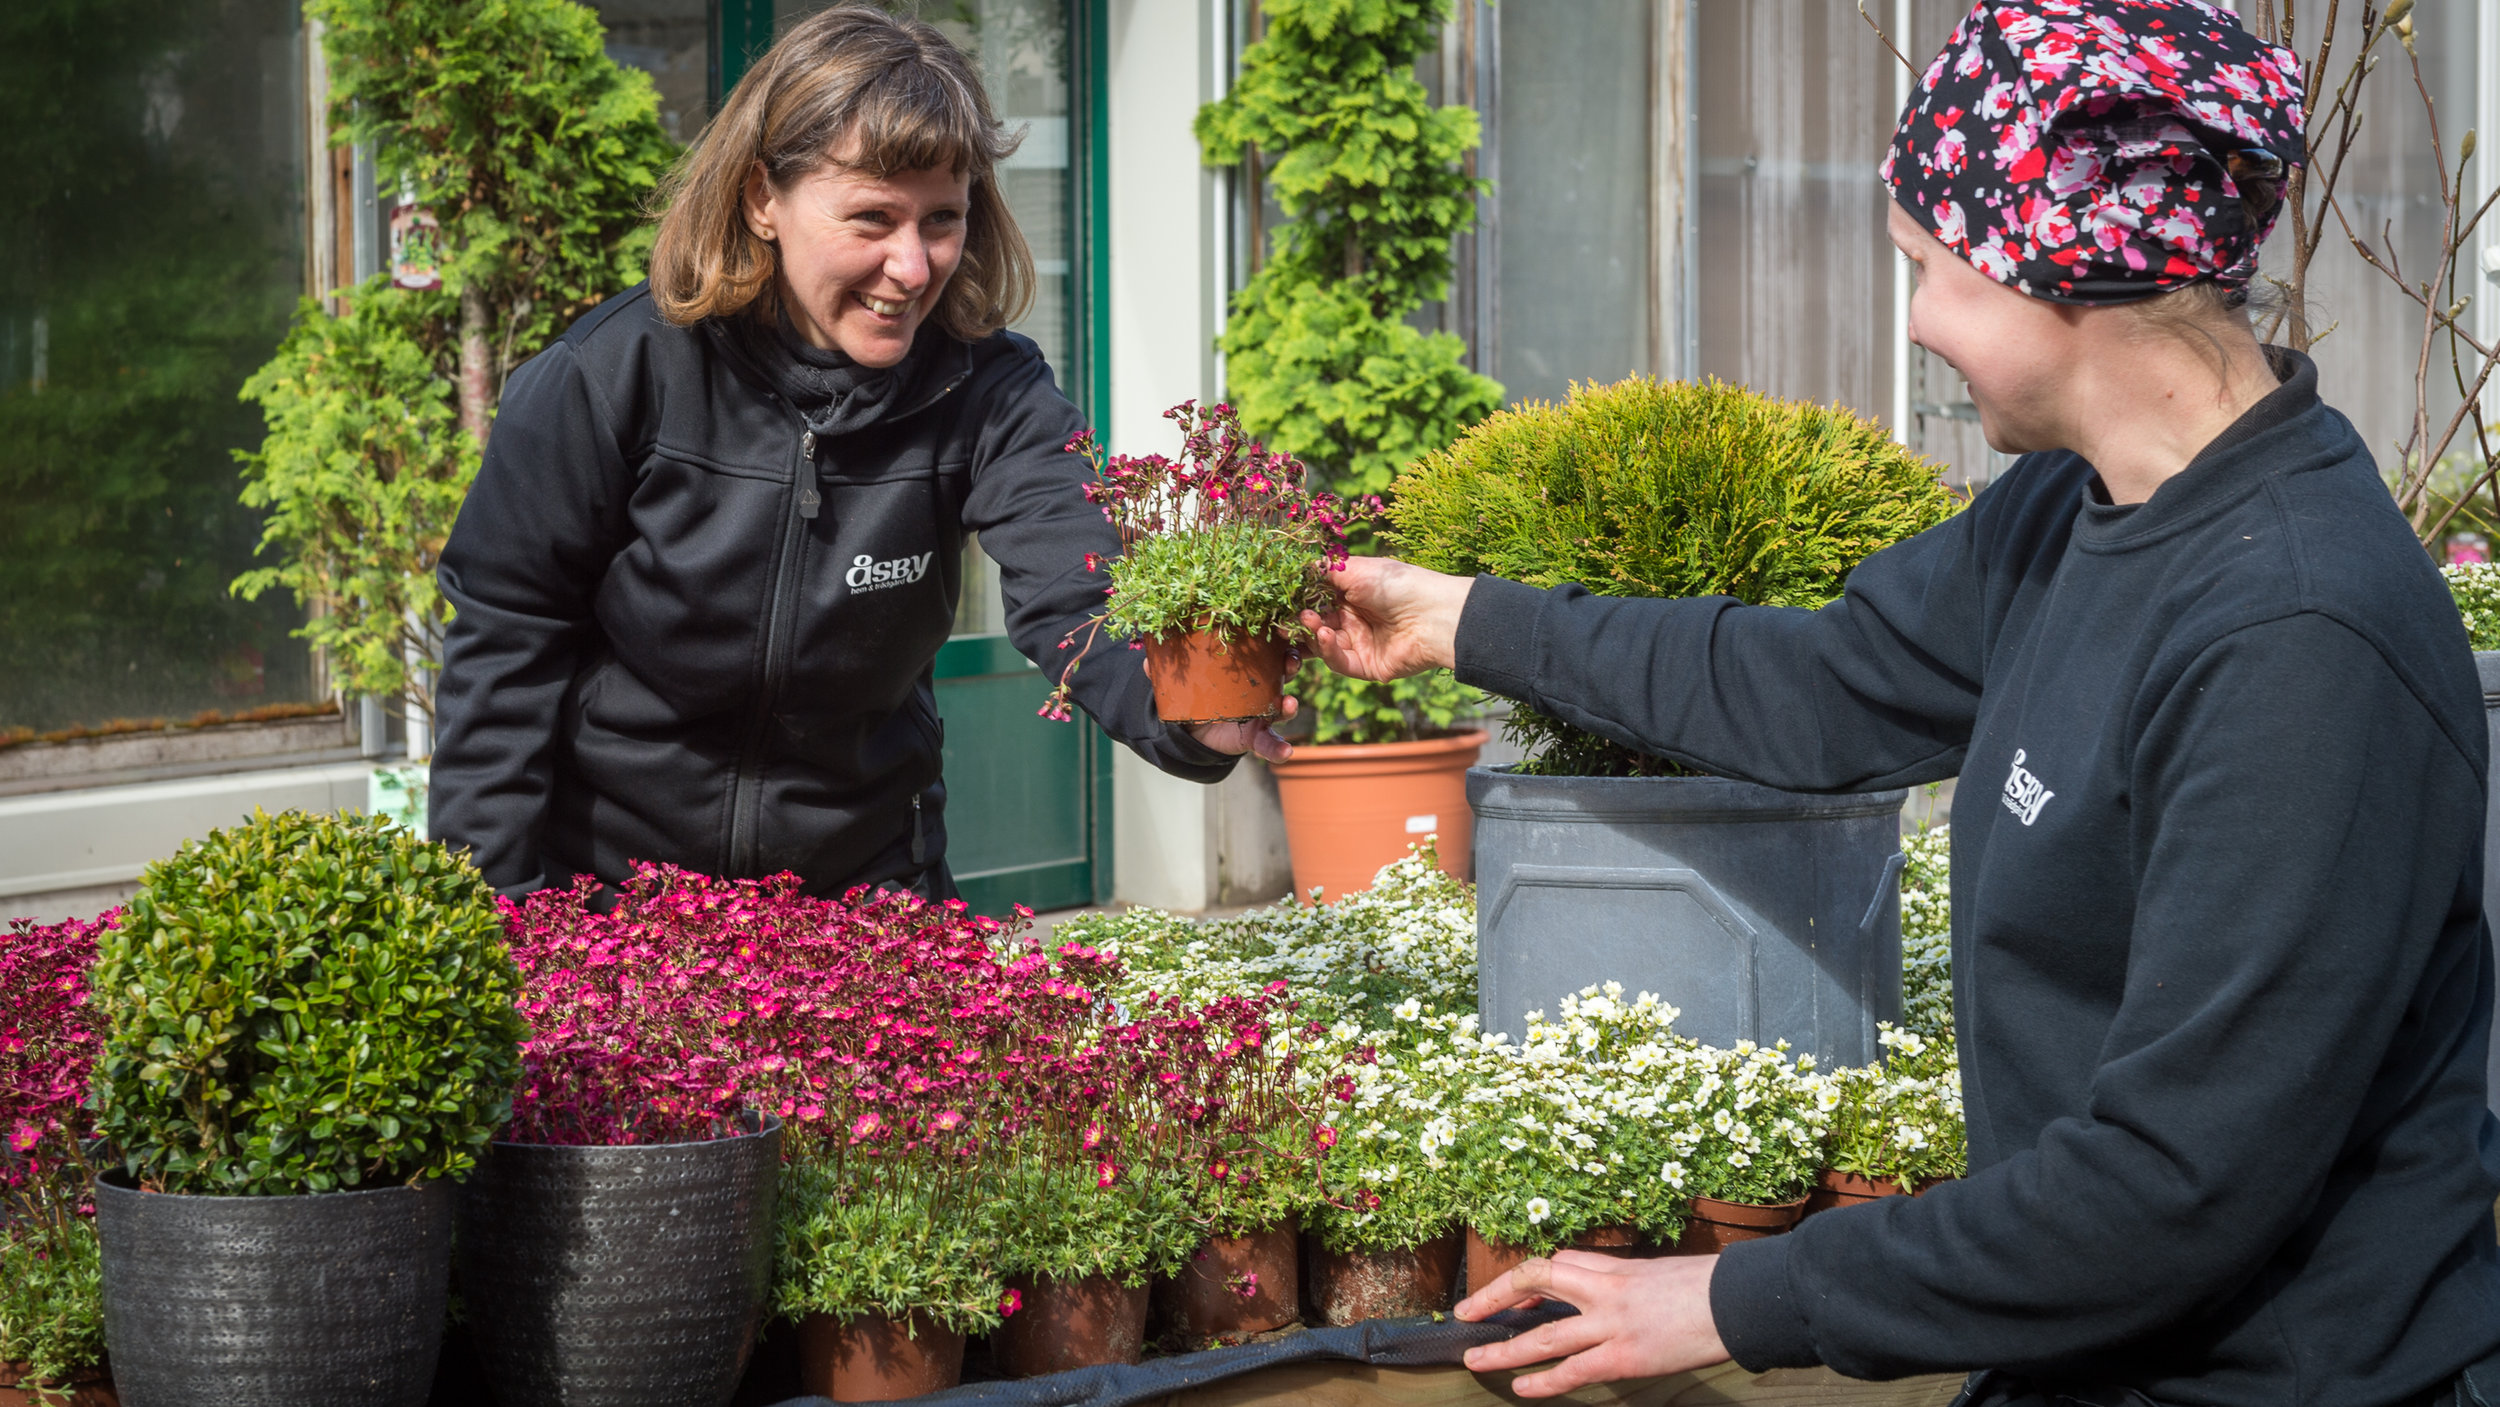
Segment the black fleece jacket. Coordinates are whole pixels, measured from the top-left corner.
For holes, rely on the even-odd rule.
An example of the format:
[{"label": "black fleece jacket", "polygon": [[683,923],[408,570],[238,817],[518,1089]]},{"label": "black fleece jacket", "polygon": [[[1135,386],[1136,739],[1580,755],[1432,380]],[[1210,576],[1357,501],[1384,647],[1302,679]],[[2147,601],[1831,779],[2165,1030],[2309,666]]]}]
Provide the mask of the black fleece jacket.
[{"label": "black fleece jacket", "polygon": [[2495,980],[2480,907],[2487,740],[2479,685],[2458,615],[2346,419],[2318,401],[2310,362],[2278,353],[2280,388],[2140,507],[2098,503],[2095,471],[2071,452],[2027,456],[1951,521],[1861,563],[1841,600],[1818,612],[1744,607],[1726,599],[1620,600],[1479,579],[1458,630],[1459,675],[1591,730],[1723,774],[1802,791],[1861,791],[1961,776],[1953,827],[1954,980],[1972,1175],[1929,1193],[1814,1218],[1792,1235],[1731,1247],[1710,1286],[1718,1331],[1746,1368],[1823,1364],[1866,1379],[1991,1366],[2054,1384],[2126,1386],[2168,1403],[2385,1405],[2435,1386],[2500,1345],[2500,1139],[2483,1088]]},{"label": "black fleece jacket", "polygon": [[[487,455],[440,561],[439,584],[455,608],[437,702],[440,733],[431,775],[433,828],[508,893],[588,873],[615,882],[634,860],[664,861],[731,878],[795,871],[814,894],[923,876],[944,856],[943,790],[931,666],[955,619],[966,530],[999,563],[1010,639],[1054,676],[1067,659],[1058,642],[1101,604],[1105,577],[1085,570],[1086,553],[1116,554],[1115,532],[1081,493],[1089,471],[1063,446],[1084,424],[1030,340],[1004,331],[971,345],[926,327],[903,363],[882,376],[794,355],[764,327],[667,324],[643,286],[605,302],[509,379]],[[1138,654],[1105,641],[1075,678],[1075,699],[1106,731],[1164,770],[1202,782],[1221,779],[1233,762],[1156,717]]]}]

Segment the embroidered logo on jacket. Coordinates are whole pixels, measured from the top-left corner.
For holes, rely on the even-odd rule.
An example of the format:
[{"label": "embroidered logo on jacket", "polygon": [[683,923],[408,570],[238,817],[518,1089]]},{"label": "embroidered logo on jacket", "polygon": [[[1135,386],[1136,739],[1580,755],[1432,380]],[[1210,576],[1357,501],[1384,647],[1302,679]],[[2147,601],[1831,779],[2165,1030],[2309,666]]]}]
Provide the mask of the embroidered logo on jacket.
[{"label": "embroidered logo on jacket", "polygon": [[858,554],[844,578],[846,585],[856,592],[871,591],[917,583],[925,574],[935,554],[931,552],[878,562],[869,554]]},{"label": "embroidered logo on jacket", "polygon": [[2027,827],[2033,824],[2042,809],[2055,793],[2045,787],[2039,779],[2022,765],[2026,759],[2026,752],[2018,748],[2002,794],[2004,805]]}]

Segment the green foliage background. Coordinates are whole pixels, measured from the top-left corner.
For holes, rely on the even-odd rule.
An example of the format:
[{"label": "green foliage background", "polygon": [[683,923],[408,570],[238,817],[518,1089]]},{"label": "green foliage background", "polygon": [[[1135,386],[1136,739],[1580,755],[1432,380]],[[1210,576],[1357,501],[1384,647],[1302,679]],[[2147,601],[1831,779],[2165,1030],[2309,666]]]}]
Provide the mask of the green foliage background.
[{"label": "green foliage background", "polygon": [[1460,163],[1480,142],[1477,118],[1467,107],[1433,107],[1412,68],[1447,17],[1450,0],[1267,0],[1265,35],[1244,52],[1239,76],[1224,98],[1201,109],[1194,127],[1209,165],[1232,165],[1254,148],[1271,159],[1267,183],[1290,222],[1278,228],[1266,261],[1234,298],[1221,346],[1227,357],[1228,392],[1249,431],[1309,464],[1340,494],[1380,493],[1416,455],[1441,446],[1501,404],[1499,384],[1466,369],[1463,342],[1448,333],[1424,333],[1404,320],[1426,302],[1447,296],[1452,238],[1473,222],[1475,197],[1488,186],[1464,173]]},{"label": "green foliage background", "polygon": [[[1427,455],[1396,482],[1391,514],[1396,540],[1407,559],[1453,575],[1488,573],[1545,588],[1574,582],[1599,595],[1665,597],[1724,595],[1752,604],[1816,608],[1840,596],[1849,570],[1871,553],[1945,520],[1959,505],[1932,468],[1892,441],[1881,427],[1840,407],[1781,401],[1721,383],[1666,382],[1637,377],[1609,385],[1576,385],[1565,404],[1533,403],[1494,415],[1447,448]],[[1510,727],[1534,753],[1524,769],[1567,775],[1658,775],[1673,767],[1521,708]]]},{"label": "green foliage background", "polygon": [[519,985],[492,892],[466,861],[374,816],[319,817],[292,811],[212,833],[149,867],[120,924],[102,932],[92,995],[103,1038],[93,1092],[99,1131],[143,1186],[178,1193],[273,1195],[405,1182],[464,1173],[509,1113],[523,1023],[513,1006]]},{"label": "green foliage background", "polygon": [[572,0],[308,0],[305,13],[324,22],[336,140],[373,142],[379,188],[411,190],[439,219],[446,256],[442,291],[403,291],[378,275],[349,294],[343,315],[306,300],[283,347],[243,390],[262,407],[269,431],[258,452],[245,454],[248,504],[271,510],[261,546],[277,563],[237,577],[233,589],[249,598],[279,586],[324,609],[300,633],[330,649],[335,680],[347,692],[401,700],[430,715],[430,689],[403,664],[410,647],[432,658],[450,614],[434,587],[434,564],[478,464],[483,443],[461,429],[458,393],[464,335],[476,341],[468,368],[492,399],[508,374],[590,308],[643,277],[654,232],[642,208],[673,156],[648,75],[607,59],[597,16]]}]

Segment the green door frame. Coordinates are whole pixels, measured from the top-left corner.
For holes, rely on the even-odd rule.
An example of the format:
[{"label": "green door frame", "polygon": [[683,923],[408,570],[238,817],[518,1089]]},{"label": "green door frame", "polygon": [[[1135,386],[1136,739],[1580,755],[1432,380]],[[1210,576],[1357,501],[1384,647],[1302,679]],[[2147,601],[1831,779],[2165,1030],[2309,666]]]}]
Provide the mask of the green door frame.
[{"label": "green door frame", "polygon": [[[1065,0],[1070,31],[1072,129],[1069,204],[1075,247],[1072,261],[1070,365],[1060,369],[1073,400],[1098,428],[1109,421],[1108,192],[1108,0]],[[999,914],[1018,901],[1042,908],[1108,903],[1114,889],[1113,760],[1116,744],[1089,721],[1076,725],[1081,752],[1083,859],[1055,858],[1013,867],[985,868],[977,855],[949,855],[965,897],[977,912]],[[1041,673],[1000,634],[959,635],[942,646],[931,671],[943,717],[950,699],[968,700],[983,689],[979,681],[1028,676],[1036,705],[1046,691]],[[717,109],[774,37],[775,0],[712,0],[712,107]],[[979,803],[983,769],[1008,763],[1016,745],[978,736],[974,728],[958,727],[946,750],[969,763],[962,771],[949,764],[950,806]]]}]

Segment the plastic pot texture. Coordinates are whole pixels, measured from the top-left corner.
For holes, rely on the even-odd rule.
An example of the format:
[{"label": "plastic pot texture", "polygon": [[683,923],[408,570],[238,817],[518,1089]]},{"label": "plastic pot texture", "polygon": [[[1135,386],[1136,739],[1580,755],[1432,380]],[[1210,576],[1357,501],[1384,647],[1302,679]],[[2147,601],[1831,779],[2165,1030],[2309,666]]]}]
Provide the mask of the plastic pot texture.
[{"label": "plastic pot texture", "polygon": [[1211,1238],[1178,1273],[1159,1287],[1165,1296],[1169,1319],[1194,1349],[1210,1342],[1235,1342],[1298,1322],[1300,1297],[1298,1227],[1289,1223],[1240,1236]]},{"label": "plastic pot texture", "polygon": [[1901,1002],[1899,813],[1904,790],[1841,797],[1792,793],[1721,778],[1546,778],[1478,767],[1468,772],[1478,890],[1479,1013],[1486,1031],[1519,1033],[1528,1010],[1556,1011],[1559,999],[1591,985],[1619,980],[1626,994],[1653,992],[1679,1009],[1678,1032],[1719,1047],[1786,1040],[1824,1066],[1869,1064],[1879,1057],[1876,1023],[1898,1020]]},{"label": "plastic pot texture", "polygon": [[1837,1207],[1860,1204],[1891,1196],[1914,1195],[1919,1188],[1905,1189],[1896,1183],[1873,1181],[1857,1175],[1828,1169],[1818,1174],[1815,1185],[1809,1192],[1801,1216],[1808,1216]]},{"label": "plastic pot texture", "polygon": [[1101,1275],[1070,1280],[1018,1277],[1009,1283],[1022,1299],[1018,1309],[988,1336],[991,1354],[999,1370],[1013,1377],[1029,1377],[1106,1364],[1137,1363],[1143,1349],[1148,1302],[1147,1285],[1128,1286]]},{"label": "plastic pot texture", "polygon": [[819,1314],[808,1315],[799,1322],[800,1391],[840,1402],[897,1401],[953,1387],[961,1380],[965,1336],[941,1326],[923,1312],[900,1321],[877,1315],[846,1321]]},{"label": "plastic pot texture", "polygon": [[[2500,774],[2491,779],[2487,802],[2486,861],[2484,872],[2485,912],[2489,915],[2500,915]],[[2486,708],[2487,729],[2495,746],[2500,746],[2500,651],[2477,652],[2475,656]],[[2494,1040],[2491,1047],[2487,1075],[2490,1109],[2500,1115],[2500,1040]],[[2494,921],[2490,933],[2495,963],[2500,963],[2500,921]],[[2500,1004],[2495,1005],[2495,1014],[2500,1016]]]},{"label": "plastic pot texture", "polygon": [[1316,886],[1325,902],[1369,887],[1379,868],[1403,857],[1414,842],[1437,834],[1442,870],[1462,880],[1471,878],[1472,814],[1468,808],[1465,778],[1489,736],[1481,730],[1414,742],[1348,745],[1297,744],[1292,759],[1273,765],[1291,851],[1295,897],[1308,900]]},{"label": "plastic pot texture", "polygon": [[721,1407],[735,1392],[766,1312],[782,1129],[779,1119],[748,1116],[748,1132],[709,1141],[638,1147],[582,1147],[496,1142],[457,1196],[459,1282],[478,1359],[502,1407]]},{"label": "plastic pot texture", "polygon": [[1322,1321],[1334,1325],[1436,1313],[1450,1308],[1462,1258],[1463,1238],[1455,1232],[1411,1248],[1339,1254],[1313,1239],[1306,1273],[1309,1296]]},{"label": "plastic pot texture", "polygon": [[293,1196],[209,1196],[141,1192],[115,1173],[96,1182],[107,1351],[121,1401],[129,1407],[333,1407],[347,1401],[377,1407],[421,1407],[428,1399],[447,1305],[453,1193],[447,1182]]},{"label": "plastic pot texture", "polygon": [[55,1382],[40,1392],[30,1386],[19,1386],[27,1364],[14,1362],[0,1362],[0,1407],[118,1407],[119,1399],[108,1371],[100,1366],[72,1371],[66,1384]]},{"label": "plastic pot texture", "polygon": [[1180,636],[1146,641],[1144,668],[1153,687],[1159,717],[1166,722],[1236,721],[1272,718],[1280,713],[1289,647],[1279,638],[1238,638],[1213,630],[1196,630]]},{"label": "plastic pot texture", "polygon": [[1679,1255],[1713,1255],[1736,1242],[1782,1234],[1793,1228],[1806,1212],[1808,1198],[1802,1197],[1776,1204],[1750,1204],[1695,1197],[1684,1231],[1672,1251]]},{"label": "plastic pot texture", "polygon": [[[1465,1233],[1463,1293],[1471,1295],[1490,1285],[1496,1278],[1536,1255],[1524,1247],[1490,1239],[1471,1227]],[[1571,1248],[1630,1258],[1641,1258],[1652,1251],[1635,1229],[1617,1226],[1594,1228],[1572,1239]]]}]

